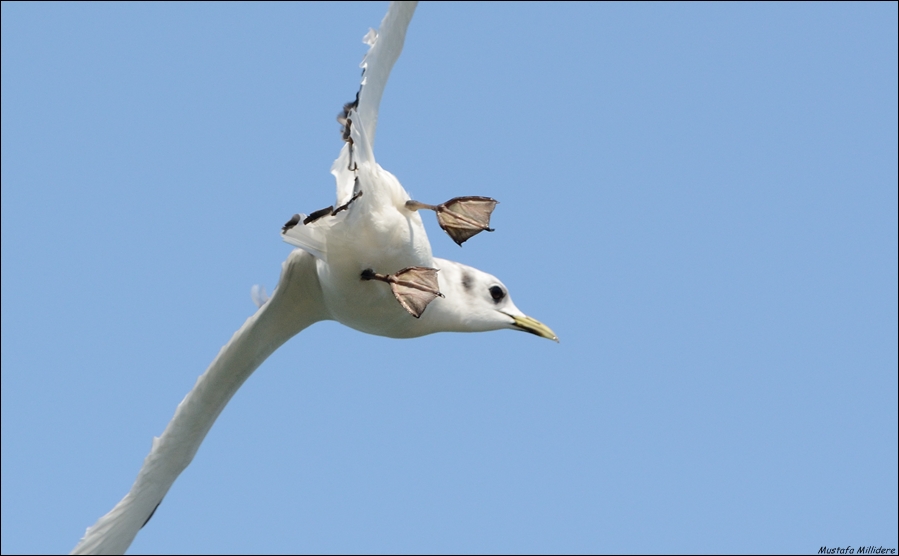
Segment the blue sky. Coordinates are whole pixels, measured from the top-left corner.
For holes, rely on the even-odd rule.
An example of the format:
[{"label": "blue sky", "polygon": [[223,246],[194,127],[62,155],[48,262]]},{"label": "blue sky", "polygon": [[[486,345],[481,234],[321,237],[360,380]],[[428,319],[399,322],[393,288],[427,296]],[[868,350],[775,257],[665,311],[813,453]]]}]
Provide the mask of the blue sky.
[{"label": "blue sky", "polygon": [[[897,545],[897,4],[507,4],[421,4],[383,99],[375,155],[417,199],[437,203],[461,194],[497,197],[493,234],[482,234],[459,248],[426,218],[434,252],[495,274],[507,284],[518,307],[554,328],[561,344],[518,333],[446,334],[405,341],[367,336],[334,323],[318,323],[292,340],[263,365],[227,406],[192,463],[132,545],[132,552],[816,552],[821,545]],[[341,145],[335,115],[357,90],[364,33],[381,22],[387,4],[60,4],[2,3],[2,552],[64,552],[127,492],[154,437],[219,349],[252,312],[251,285],[273,287],[289,248],[278,236],[287,217],[333,204],[334,182],[328,171]]]}]

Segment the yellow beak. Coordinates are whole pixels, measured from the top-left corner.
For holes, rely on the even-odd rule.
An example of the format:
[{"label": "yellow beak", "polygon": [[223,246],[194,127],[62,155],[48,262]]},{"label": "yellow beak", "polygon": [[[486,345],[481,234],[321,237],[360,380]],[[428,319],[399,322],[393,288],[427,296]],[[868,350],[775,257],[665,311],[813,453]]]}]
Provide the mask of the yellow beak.
[{"label": "yellow beak", "polygon": [[559,340],[555,333],[547,326],[533,318],[526,316],[508,315],[514,320],[514,324],[518,329],[558,342]]}]

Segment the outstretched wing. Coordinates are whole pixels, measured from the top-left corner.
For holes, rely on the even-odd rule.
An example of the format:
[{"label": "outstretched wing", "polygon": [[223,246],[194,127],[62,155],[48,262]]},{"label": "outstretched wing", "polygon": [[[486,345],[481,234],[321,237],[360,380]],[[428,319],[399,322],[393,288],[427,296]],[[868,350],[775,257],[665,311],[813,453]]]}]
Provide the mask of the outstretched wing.
[{"label": "outstretched wing", "polygon": [[271,298],[247,320],[220,352],[177,408],[174,416],[161,436],[153,439],[152,447],[130,491],[112,510],[86,531],[85,535],[73,550],[71,554],[123,554],[138,532],[149,519],[178,476],[190,463],[210,428],[227,403],[244,382],[266,358],[291,337],[315,322],[329,318],[323,304],[314,256],[295,249],[284,263],[280,281]]},{"label": "outstretched wing", "polygon": [[346,203],[354,194],[355,174],[351,169],[355,163],[367,160],[374,161],[373,148],[381,99],[391,71],[402,50],[407,29],[417,5],[417,1],[396,1],[391,3],[378,31],[370,30],[363,40],[371,47],[361,63],[363,70],[361,86],[355,101],[347,104],[345,118],[351,120],[350,129],[351,133],[345,133],[345,139],[353,139],[344,146],[331,171],[337,182],[337,206]]},{"label": "outstretched wing", "polygon": [[356,110],[363,125],[369,142],[373,146],[375,137],[379,108],[384,89],[391,71],[403,48],[407,29],[417,5],[417,1],[399,1],[392,2],[378,32],[370,31],[365,40],[371,46],[362,63],[363,73],[358,103]]}]

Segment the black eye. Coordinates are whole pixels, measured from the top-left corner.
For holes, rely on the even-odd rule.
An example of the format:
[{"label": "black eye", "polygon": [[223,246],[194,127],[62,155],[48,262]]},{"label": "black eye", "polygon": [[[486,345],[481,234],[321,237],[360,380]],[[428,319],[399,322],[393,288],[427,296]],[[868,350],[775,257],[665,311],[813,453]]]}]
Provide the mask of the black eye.
[{"label": "black eye", "polygon": [[504,291],[501,287],[497,286],[491,286],[489,289],[490,294],[494,301],[498,302],[502,300],[506,295]]}]

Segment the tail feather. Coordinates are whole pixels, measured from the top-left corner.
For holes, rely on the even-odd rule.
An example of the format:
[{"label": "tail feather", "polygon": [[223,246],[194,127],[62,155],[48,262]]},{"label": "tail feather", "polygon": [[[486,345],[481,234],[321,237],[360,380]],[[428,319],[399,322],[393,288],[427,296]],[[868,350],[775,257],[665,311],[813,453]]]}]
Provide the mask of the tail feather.
[{"label": "tail feather", "polygon": [[306,225],[301,222],[296,225],[282,232],[282,240],[303,250],[322,260],[326,260],[326,246],[323,235],[322,230],[315,225]]}]

